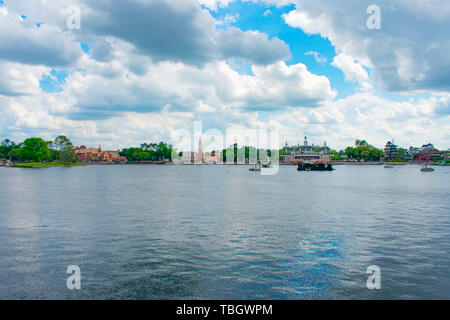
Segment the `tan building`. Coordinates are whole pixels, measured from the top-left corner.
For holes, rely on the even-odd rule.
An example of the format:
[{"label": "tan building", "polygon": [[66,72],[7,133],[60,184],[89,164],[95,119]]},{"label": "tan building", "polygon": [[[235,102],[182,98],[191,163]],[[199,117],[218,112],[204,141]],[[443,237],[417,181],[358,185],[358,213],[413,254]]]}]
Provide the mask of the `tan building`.
[{"label": "tan building", "polygon": [[184,164],[201,164],[205,163],[205,160],[203,152],[202,140],[200,137],[198,147],[198,152],[186,151],[188,152],[183,152],[181,158],[181,162]]},{"label": "tan building", "polygon": [[77,157],[79,161],[84,162],[104,162],[113,163],[111,162],[122,163],[127,162],[126,157],[120,157],[119,150],[115,151],[103,151],[100,146],[97,148],[88,148],[83,145],[75,148],[74,153]]},{"label": "tan building", "polygon": [[222,154],[219,152],[215,152],[211,153],[205,153],[204,156],[204,163],[209,164],[221,164],[223,159],[222,158]]}]

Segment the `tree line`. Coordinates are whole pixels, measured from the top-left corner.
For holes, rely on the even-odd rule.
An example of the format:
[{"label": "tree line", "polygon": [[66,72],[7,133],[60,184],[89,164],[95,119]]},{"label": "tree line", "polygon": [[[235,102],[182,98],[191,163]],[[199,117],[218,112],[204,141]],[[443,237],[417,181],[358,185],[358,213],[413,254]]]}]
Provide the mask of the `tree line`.
[{"label": "tree line", "polygon": [[144,143],[139,146],[141,147],[134,147],[122,149],[119,154],[122,156],[126,157],[128,161],[162,161],[167,160],[171,161],[172,159],[173,146],[163,142],[157,143]]},{"label": "tree line", "polygon": [[72,142],[65,136],[61,135],[50,141],[46,141],[41,138],[34,137],[25,139],[24,141],[17,144],[14,142],[8,139],[3,140],[0,145],[0,159],[8,159],[14,161],[34,161],[38,162],[45,161],[53,161],[74,162],[77,160],[73,152],[74,148]]},{"label": "tree line", "polygon": [[[238,144],[235,143],[227,148],[222,150],[222,162],[232,162],[238,163],[238,156],[240,160],[245,160],[247,161],[251,159],[252,160],[269,161],[271,157],[273,152],[277,152],[277,150],[263,149],[258,149],[252,146],[243,146],[239,148]],[[213,150],[212,154],[216,152]],[[233,159],[230,157],[233,156]],[[255,158],[257,159],[252,159]]]},{"label": "tree line", "polygon": [[[65,135],[61,135],[50,141],[46,141],[41,138],[34,137],[25,139],[24,141],[17,144],[7,138],[0,143],[0,159],[9,159],[13,161],[38,161],[36,162],[47,161],[77,162],[77,160],[72,142]],[[182,152],[177,153],[171,144],[163,142],[157,143],[144,143],[137,147],[124,148],[119,154],[127,158],[128,161],[162,161],[167,160],[172,161],[172,155],[175,154],[182,156]],[[356,140],[354,146],[349,146],[341,151],[331,150],[332,160],[342,160],[345,158],[360,161],[378,161],[384,157],[384,151],[368,144],[366,140]],[[236,143],[225,149],[221,150],[222,160],[226,162],[232,161],[237,162],[238,155],[248,160],[252,154],[252,156],[256,155],[258,160],[267,160],[271,157],[271,153],[276,151],[260,149],[250,146],[245,146],[239,147]],[[407,150],[403,148],[398,148],[397,154],[394,160],[401,161],[406,161]],[[285,152],[283,148],[279,150],[280,159]],[[318,149],[314,152],[319,152],[322,150]]]},{"label": "tree line", "polygon": [[348,146],[345,150],[338,152],[340,153],[333,152],[333,160],[340,160],[344,153],[347,157],[347,158],[359,161],[379,161],[384,155],[384,151],[375,147],[372,145],[368,144],[366,140],[356,140],[354,146]]},{"label": "tree line", "polygon": [[[385,156],[384,150],[376,148],[372,145],[368,144],[366,140],[356,140],[354,146],[349,146],[343,150],[338,152],[335,150],[331,150],[332,156],[332,160],[343,160],[345,155],[349,159],[360,161],[378,161]],[[399,161],[403,161],[407,160],[407,150],[403,148],[398,148],[396,156],[394,160]]]},{"label": "tree line", "polygon": [[[74,146],[70,139],[62,134],[51,141],[45,141],[44,139],[35,137],[25,139],[23,142],[17,143],[9,139],[3,140],[0,144],[0,159],[8,159],[12,161],[27,162],[31,161],[36,162],[51,161],[74,162],[78,160],[74,152]],[[124,148],[119,154],[126,157],[128,161],[156,161],[171,160],[172,153],[173,149],[172,145],[161,142],[159,143],[146,143],[142,144],[138,147]]]},{"label": "tree line", "polygon": [[[142,144],[138,147],[124,148],[119,154],[126,157],[128,161],[162,161],[166,160],[173,161],[173,155],[182,156],[184,152],[177,152],[172,145],[164,142],[157,143],[146,143]],[[252,156],[256,155],[257,159],[268,160],[271,155],[272,150],[259,150],[250,146],[243,146],[239,148],[237,144],[234,144],[229,147],[221,151],[222,161],[227,162],[231,161],[238,162],[238,156],[243,157],[247,160]],[[220,151],[211,151],[213,155]],[[233,159],[229,158],[233,156]]]}]

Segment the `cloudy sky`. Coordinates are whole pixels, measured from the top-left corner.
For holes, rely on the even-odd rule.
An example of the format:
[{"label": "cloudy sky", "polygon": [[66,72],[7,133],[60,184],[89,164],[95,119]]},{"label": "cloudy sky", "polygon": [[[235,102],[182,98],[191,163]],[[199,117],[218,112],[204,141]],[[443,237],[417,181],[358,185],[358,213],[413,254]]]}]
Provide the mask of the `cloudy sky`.
[{"label": "cloudy sky", "polygon": [[[195,121],[202,121],[204,130],[275,129],[279,131],[281,143],[298,144],[306,134],[311,142],[326,142],[338,150],[361,138],[381,148],[390,139],[405,147],[431,142],[440,148],[450,148],[450,2],[446,0],[357,0],[284,0],[59,0],[0,0],[0,139],[9,138],[17,142],[27,137],[38,136],[49,140],[60,134],[68,135],[75,144],[116,148],[163,140],[169,141],[177,129],[192,129]],[[367,27],[374,12],[367,10],[371,4],[380,7],[381,29]]]}]

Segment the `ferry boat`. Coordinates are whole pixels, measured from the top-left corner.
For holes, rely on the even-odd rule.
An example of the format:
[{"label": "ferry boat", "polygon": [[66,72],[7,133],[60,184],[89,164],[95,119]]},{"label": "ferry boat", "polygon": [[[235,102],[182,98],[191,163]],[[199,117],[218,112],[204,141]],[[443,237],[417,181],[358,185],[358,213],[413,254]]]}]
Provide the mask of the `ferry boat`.
[{"label": "ferry boat", "polygon": [[305,163],[301,162],[298,164],[297,171],[331,171],[335,170],[333,169],[331,164],[326,164],[322,162],[318,163]]}]

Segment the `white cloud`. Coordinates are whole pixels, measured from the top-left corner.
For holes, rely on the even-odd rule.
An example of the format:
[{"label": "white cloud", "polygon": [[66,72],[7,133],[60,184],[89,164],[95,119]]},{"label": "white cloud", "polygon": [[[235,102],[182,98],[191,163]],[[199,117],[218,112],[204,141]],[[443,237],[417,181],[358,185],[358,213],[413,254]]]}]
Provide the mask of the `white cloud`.
[{"label": "white cloud", "polygon": [[42,74],[49,72],[49,68],[41,66],[29,66],[17,63],[4,61],[0,61],[0,95],[12,96],[21,95],[28,95],[39,94],[41,90],[39,84]]},{"label": "white cloud", "polygon": [[241,59],[258,64],[267,65],[280,61],[289,59],[291,55],[288,45],[278,38],[268,39],[267,35],[258,31],[247,31],[245,32],[235,27],[230,28],[225,30],[221,30],[218,34],[217,39],[219,49],[224,59],[232,58]]},{"label": "white cloud", "polygon": [[256,78],[250,78],[247,95],[247,108],[252,109],[256,109],[267,108],[276,110],[285,107],[315,107],[327,101],[332,101],[337,94],[331,88],[327,77],[314,75],[308,71],[305,65],[299,64],[288,66],[283,62],[265,67],[259,66],[253,66],[252,70]]},{"label": "white cloud", "polygon": [[316,61],[317,62],[321,64],[323,64],[327,62],[327,59],[324,57],[320,55],[320,53],[313,51],[308,51],[310,52],[306,52],[305,55],[310,55],[314,56],[314,57]]},{"label": "white cloud", "polygon": [[[9,12],[25,12],[29,18],[23,21],[1,20],[2,30],[17,29],[2,33],[0,71],[0,135],[18,140],[32,135],[50,139],[61,133],[69,135],[77,144],[101,144],[107,148],[135,145],[145,141],[167,140],[177,128],[191,128],[193,120],[203,120],[205,128],[278,128],[289,142],[298,143],[301,136],[308,135],[315,142],[326,141],[337,148],[344,147],[360,137],[380,147],[393,137],[404,146],[433,142],[444,148],[449,140],[449,99],[445,80],[449,73],[443,51],[447,45],[447,37],[426,27],[422,33],[415,27],[411,28],[418,35],[402,38],[402,32],[382,33],[374,38],[358,28],[365,23],[365,5],[355,4],[353,14],[338,0],[338,5],[305,1],[285,17],[286,22],[309,33],[319,33],[331,40],[339,52],[332,64],[341,69],[349,81],[357,81],[362,88],[369,88],[372,80],[365,69],[372,69],[376,79],[391,90],[441,90],[439,95],[417,101],[393,102],[366,91],[338,100],[327,77],[312,74],[304,64],[287,65],[284,61],[290,56],[288,44],[257,31],[244,31],[234,28],[216,30],[217,21],[194,0],[135,0],[124,6],[115,1],[99,0],[95,2],[64,0],[57,4],[43,0],[29,1],[18,0],[7,4]],[[63,86],[64,92],[48,94],[39,89],[39,79],[56,66],[69,66],[70,73]],[[65,26],[64,7],[74,2],[82,8],[82,30],[69,32]],[[446,26],[445,13],[432,11],[426,2],[420,1],[407,13],[424,11],[425,16],[434,19],[431,24]],[[230,60],[243,60],[251,65],[251,74],[238,73],[230,67]],[[90,54],[79,53],[80,40],[92,44]],[[228,5],[231,1],[205,1],[205,5],[212,8]],[[22,52],[14,54],[14,36],[21,40]],[[390,30],[389,20],[383,16],[383,28]],[[280,6],[291,1],[264,1]],[[45,22],[41,29],[35,28],[34,22]],[[403,7],[406,2],[400,1],[392,8]],[[320,61],[321,55],[309,52]],[[418,46],[419,40],[424,40],[423,46]],[[173,18],[180,24],[174,25]]]},{"label": "white cloud", "polygon": [[347,81],[357,81],[362,89],[369,89],[373,87],[370,81],[369,76],[367,72],[362,65],[358,63],[351,57],[343,53],[341,53],[335,57],[331,64],[336,67],[342,70],[344,74]]},{"label": "white cloud", "polygon": [[224,27],[229,26],[235,23],[239,18],[239,14],[233,14],[235,15],[227,14],[226,14],[224,18],[216,20],[216,25],[219,26]]},{"label": "white cloud", "polygon": [[416,146],[431,142],[435,144],[438,148],[447,149],[450,129],[449,117],[435,116],[441,106],[445,105],[445,101],[449,102],[448,97],[444,101],[434,97],[407,102],[396,102],[388,100],[368,92],[355,94],[343,99],[330,102],[319,108],[313,109],[298,109],[274,116],[270,119],[284,125],[284,139],[292,143],[300,143],[303,136],[307,135],[314,143],[321,143],[325,141],[334,148],[341,149],[353,144],[355,139],[362,138],[381,149],[387,141],[394,138],[396,142],[403,147]]},{"label": "white cloud", "polygon": [[86,71],[74,73],[66,80],[65,93],[76,98],[76,110],[73,110],[72,117],[90,118],[102,118],[129,111],[148,112],[155,112],[163,110],[178,111],[190,111],[200,105],[207,105],[217,110],[235,108],[258,110],[275,110],[291,107],[315,107],[334,98],[336,94],[331,88],[327,77],[311,74],[303,64],[288,66],[283,62],[266,66],[253,65],[252,69],[253,75],[242,75],[231,68],[226,62],[210,63],[201,69],[180,63],[164,62],[149,64],[147,72],[143,74],[128,74],[126,67],[127,59],[114,60],[107,64],[86,59],[82,67]]},{"label": "white cloud", "polygon": [[359,1],[349,6],[345,0],[325,1],[303,0],[297,2],[296,9],[284,15],[285,22],[293,27],[300,28],[310,34],[318,34],[329,39],[339,53],[343,53],[352,57],[365,67],[373,67],[375,79],[387,89],[393,91],[417,91],[421,90],[450,91],[450,57],[447,53],[450,49],[450,41],[446,32],[450,27],[450,6],[448,1],[434,1],[432,5],[427,1],[397,1],[387,4],[380,4],[382,26],[381,30],[369,30],[366,26],[367,15],[366,10],[369,5],[374,3],[370,0]]},{"label": "white cloud", "polygon": [[[80,61],[80,67],[85,71],[76,71],[70,74],[66,80],[63,92],[50,94],[37,90],[37,83],[27,96],[0,96],[2,126],[0,130],[0,135],[18,140],[30,135],[38,135],[48,140],[60,133],[68,134],[77,143],[100,143],[106,146],[133,144],[154,139],[168,138],[175,128],[189,128],[195,119],[204,121],[205,127],[224,129],[230,125],[252,126],[256,123],[257,113],[253,110],[281,110],[294,107],[317,107],[333,99],[336,93],[332,91],[327,77],[312,75],[303,64],[288,66],[283,62],[266,66],[253,66],[253,75],[242,75],[232,69],[226,62],[208,63],[201,69],[180,63],[167,62],[149,63],[147,72],[143,74],[127,73],[128,55],[113,51],[114,60],[107,63],[91,60],[85,55]],[[48,72],[48,69],[36,71],[36,79],[41,72]],[[112,43],[113,50],[117,44],[123,51],[120,44]]]},{"label": "white cloud", "polygon": [[217,11],[218,8],[222,8],[227,6],[232,2],[236,0],[199,0],[200,4],[204,5],[206,7],[211,10],[216,11]]},{"label": "white cloud", "polygon": [[[111,59],[108,55],[108,44],[104,39],[125,41],[132,45],[137,53],[148,56],[155,61],[172,61],[201,66],[206,63],[234,57],[226,54],[239,54],[239,47],[246,51],[241,53],[249,60],[258,64],[262,56],[265,63],[273,62],[290,55],[289,49],[284,42],[276,38],[270,40],[262,33],[255,31],[244,32],[236,28],[217,33],[216,26],[218,22],[213,18],[208,10],[202,9],[197,0],[129,0],[125,6],[121,0],[100,0],[96,1],[78,0],[64,0],[60,3],[37,0],[32,3],[22,0],[7,4],[7,10],[19,13],[27,13],[27,20],[21,21],[12,15],[0,20],[2,30],[13,30],[13,34],[1,33],[0,40],[4,48],[0,53],[0,58],[11,60],[27,64],[44,64],[58,67],[75,64],[81,53],[79,41],[93,40],[94,44],[91,54],[99,59]],[[67,9],[71,5],[79,6],[81,15],[81,30],[69,30],[65,24],[69,16]],[[227,15],[221,26],[227,26],[236,21],[238,15]],[[230,43],[225,43],[230,36],[235,36],[236,48],[231,48]],[[45,22],[40,28],[35,27],[36,22]]]},{"label": "white cloud", "polygon": [[[219,8],[223,8],[227,7],[230,3],[237,1],[238,0],[198,0],[200,4],[204,5],[207,8],[213,11],[217,11]],[[268,5],[273,5],[277,7],[280,7],[294,3],[294,0],[243,0],[241,1],[247,2],[262,3]]]},{"label": "white cloud", "polygon": [[16,62],[24,64],[53,66],[62,67],[67,67],[75,64],[81,55],[81,50],[79,44],[72,40],[73,38],[57,29],[47,25],[37,28],[35,24],[28,19],[19,19],[17,15],[9,14],[0,17],[0,47],[0,59]]}]

